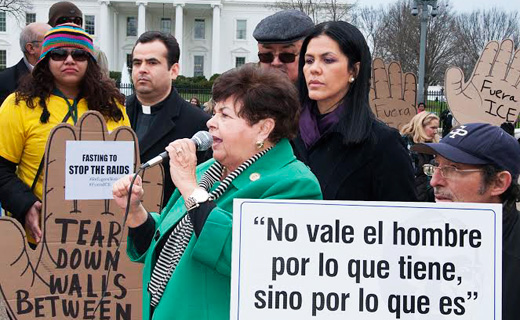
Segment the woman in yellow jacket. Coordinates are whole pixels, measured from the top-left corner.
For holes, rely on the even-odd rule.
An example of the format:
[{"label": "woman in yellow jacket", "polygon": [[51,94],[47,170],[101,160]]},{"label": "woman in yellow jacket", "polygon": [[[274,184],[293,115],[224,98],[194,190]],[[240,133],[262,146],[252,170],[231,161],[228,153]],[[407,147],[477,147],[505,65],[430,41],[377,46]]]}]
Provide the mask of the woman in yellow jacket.
[{"label": "woman in yellow jacket", "polygon": [[42,239],[39,224],[43,177],[38,172],[42,160],[47,139],[52,128],[63,121],[74,125],[82,114],[89,110],[99,111],[106,119],[108,130],[113,130],[119,126],[130,124],[123,106],[124,97],[115,86],[113,82],[102,73],[93,55],[93,43],[91,37],[81,28],[73,24],[63,24],[49,30],[44,37],[41,55],[31,74],[24,79],[17,91],[9,96],[4,102],[0,110],[0,201],[6,210],[24,225],[29,234],[38,242]]}]

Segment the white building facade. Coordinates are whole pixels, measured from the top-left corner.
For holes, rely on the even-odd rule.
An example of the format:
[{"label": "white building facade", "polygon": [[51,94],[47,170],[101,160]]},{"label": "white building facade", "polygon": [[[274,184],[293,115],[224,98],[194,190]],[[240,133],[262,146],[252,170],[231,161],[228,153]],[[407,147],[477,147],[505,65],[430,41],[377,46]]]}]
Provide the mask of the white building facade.
[{"label": "white building facade", "polygon": [[[255,0],[190,0],[158,1],[84,0],[73,2],[83,11],[84,29],[93,36],[95,46],[99,46],[106,54],[109,62],[109,69],[113,71],[121,71],[124,65],[128,61],[133,47],[139,35],[146,31],[154,30],[172,33],[177,39],[181,47],[180,66],[182,75],[211,77],[214,73],[220,73],[249,62],[257,62],[257,43],[252,34],[257,24],[267,16],[273,14],[276,10],[269,6],[274,0],[259,1]],[[0,66],[9,67],[17,63],[22,56],[19,44],[19,35],[22,28],[29,22],[47,22],[49,8],[55,1],[34,0],[32,9],[26,13],[25,19],[18,19],[8,14],[0,13]]]}]

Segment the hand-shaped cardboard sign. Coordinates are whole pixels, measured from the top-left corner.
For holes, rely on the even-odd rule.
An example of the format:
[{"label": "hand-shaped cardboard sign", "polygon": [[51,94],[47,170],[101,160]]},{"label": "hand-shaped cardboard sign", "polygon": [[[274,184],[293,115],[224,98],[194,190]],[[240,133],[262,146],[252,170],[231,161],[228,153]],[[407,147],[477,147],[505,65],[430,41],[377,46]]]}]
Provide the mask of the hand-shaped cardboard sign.
[{"label": "hand-shaped cardboard sign", "polygon": [[[65,152],[66,140],[133,141],[135,146],[135,166],[139,166],[139,153],[135,134],[129,127],[121,127],[108,134],[103,116],[96,112],[86,112],[75,127],[68,124],[60,124],[51,131],[46,147],[44,166],[43,204],[41,215],[42,240],[34,251],[28,247],[24,229],[16,220],[6,217],[0,219],[0,292],[5,302],[7,312],[11,319],[73,319],[141,319],[141,266],[130,261],[126,254],[126,232],[123,228],[123,217],[112,200],[65,200]],[[158,166],[155,172],[147,172],[143,186],[148,194],[145,205],[149,208],[160,210],[157,206],[162,200],[162,171]],[[104,292],[105,297],[97,309],[98,304]],[[115,250],[122,239],[120,251]]]},{"label": "hand-shaped cardboard sign", "polygon": [[462,70],[455,67],[448,69],[445,75],[446,96],[450,108],[456,120],[462,124],[476,122],[482,122],[497,125],[507,122],[515,122],[520,111],[520,49],[514,52],[513,40],[507,39],[500,44],[496,41],[492,41],[487,44],[474,68],[471,78],[466,83]]},{"label": "hand-shaped cardboard sign", "polygon": [[372,110],[377,118],[394,128],[399,129],[403,125],[407,123],[417,114],[416,105],[416,76],[412,73],[406,73],[403,75],[400,64],[394,61],[390,63],[387,70],[382,59],[375,58],[372,65],[373,70],[369,102]]}]

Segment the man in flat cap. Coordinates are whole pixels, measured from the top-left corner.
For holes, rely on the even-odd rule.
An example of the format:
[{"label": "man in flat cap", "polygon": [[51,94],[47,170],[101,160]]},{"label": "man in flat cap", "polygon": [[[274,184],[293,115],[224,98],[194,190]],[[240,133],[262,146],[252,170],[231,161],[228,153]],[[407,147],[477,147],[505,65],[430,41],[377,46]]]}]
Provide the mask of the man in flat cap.
[{"label": "man in flat cap", "polygon": [[49,10],[49,17],[48,24],[53,27],[60,24],[69,23],[73,23],[81,27],[82,27],[83,23],[82,11],[74,4],[71,2],[66,1],[62,1],[53,4]]},{"label": "man in flat cap", "polygon": [[284,10],[267,17],[260,21],[253,33],[254,38],[258,41],[258,55],[261,68],[275,68],[285,73],[294,84],[298,80],[298,59],[303,40],[310,32],[314,26],[312,19],[302,12],[297,10]]},{"label": "man in flat cap", "polygon": [[518,275],[520,270],[520,214],[516,206],[520,198],[520,187],[518,183],[518,178],[520,174],[520,146],[514,138],[499,127],[481,123],[470,123],[453,129],[438,143],[427,143],[415,144],[411,149],[415,151],[435,155],[434,163],[425,165],[424,172],[432,177],[430,183],[434,190],[436,202],[502,203],[503,208],[502,231],[503,235],[502,252],[502,320],[517,320],[520,313],[520,279]]},{"label": "man in flat cap", "polygon": [[[67,1],[60,1],[52,5],[49,10],[49,17],[48,24],[52,27],[65,23],[73,23],[79,26],[79,27],[83,27],[83,16],[82,12],[74,3]],[[105,74],[109,77],[108,61],[105,53],[97,46],[95,46],[94,55],[98,65]]]}]

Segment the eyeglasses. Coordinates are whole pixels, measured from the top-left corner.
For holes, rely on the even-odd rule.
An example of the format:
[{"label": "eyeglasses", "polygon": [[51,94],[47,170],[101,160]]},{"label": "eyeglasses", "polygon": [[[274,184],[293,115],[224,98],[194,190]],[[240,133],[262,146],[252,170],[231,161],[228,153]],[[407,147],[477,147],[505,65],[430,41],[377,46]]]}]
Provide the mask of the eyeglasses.
[{"label": "eyeglasses", "polygon": [[43,42],[44,41],[38,40],[33,40],[35,41],[30,41],[29,43],[36,47],[36,45]]},{"label": "eyeglasses", "polygon": [[82,26],[82,18],[80,17],[61,17],[56,20],[56,25],[67,23],[73,23],[79,26]]},{"label": "eyeglasses", "polygon": [[[284,52],[278,54],[278,59],[283,63],[290,63],[294,62],[296,58],[299,54],[289,53]],[[258,53],[259,61],[263,63],[271,63],[274,61],[275,55],[271,52],[267,52],[269,53]]]},{"label": "eyeglasses", "polygon": [[482,171],[482,169],[459,169],[453,166],[449,165],[444,166],[440,166],[437,164],[424,164],[423,166],[423,170],[424,174],[430,177],[436,172],[434,171],[440,170],[441,176],[446,179],[449,179],[461,174],[465,173]]},{"label": "eyeglasses", "polygon": [[64,61],[68,58],[69,54],[75,61],[84,61],[88,60],[90,55],[87,51],[80,49],[67,50],[67,49],[58,48],[51,51],[49,53],[50,58],[55,61]]}]

